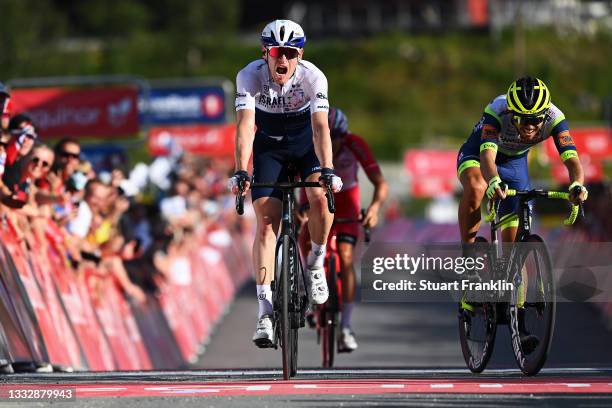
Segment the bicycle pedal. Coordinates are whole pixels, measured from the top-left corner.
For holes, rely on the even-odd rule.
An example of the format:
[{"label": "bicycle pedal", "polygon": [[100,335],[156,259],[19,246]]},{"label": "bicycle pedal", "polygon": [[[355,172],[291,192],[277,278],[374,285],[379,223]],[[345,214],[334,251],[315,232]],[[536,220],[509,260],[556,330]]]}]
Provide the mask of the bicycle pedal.
[{"label": "bicycle pedal", "polygon": [[276,346],[271,340],[267,339],[258,339],[253,341],[253,343],[259,348],[276,348]]}]

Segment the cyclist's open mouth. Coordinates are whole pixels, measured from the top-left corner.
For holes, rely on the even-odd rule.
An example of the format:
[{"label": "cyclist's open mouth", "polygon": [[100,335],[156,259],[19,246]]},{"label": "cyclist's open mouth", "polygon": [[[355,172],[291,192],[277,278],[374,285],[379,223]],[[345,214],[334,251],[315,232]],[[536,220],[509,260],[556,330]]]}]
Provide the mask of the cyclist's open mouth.
[{"label": "cyclist's open mouth", "polygon": [[276,73],[283,75],[287,73],[288,72],[288,68],[286,67],[280,66],[276,68]]}]

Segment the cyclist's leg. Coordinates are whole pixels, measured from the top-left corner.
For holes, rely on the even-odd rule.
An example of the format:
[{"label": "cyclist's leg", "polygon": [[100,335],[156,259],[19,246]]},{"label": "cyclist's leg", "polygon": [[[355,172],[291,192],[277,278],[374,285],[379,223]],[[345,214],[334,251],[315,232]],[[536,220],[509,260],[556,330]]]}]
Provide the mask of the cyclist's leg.
[{"label": "cyclist's leg", "polygon": [[354,299],[355,293],[356,283],[354,266],[353,249],[358,239],[353,235],[345,234],[339,234],[337,237],[338,252],[340,260],[340,275],[342,287],[343,314],[347,310],[347,316],[342,315],[342,327],[351,327],[351,310]]},{"label": "cyclist's leg", "polygon": [[462,146],[459,151],[457,162],[457,169],[458,177],[463,187],[463,191],[460,202],[458,212],[459,225],[462,242],[474,242],[480,226],[481,218],[481,211],[480,206],[486,190],[487,185],[480,171],[480,164],[479,149],[480,137],[477,133],[473,133]]},{"label": "cyclist's leg", "polygon": [[[498,153],[497,161],[497,167],[499,175],[503,182],[507,184],[510,189],[523,190],[528,190],[530,187],[530,182],[528,174],[527,154],[516,157],[505,156]],[[509,197],[502,201],[499,208],[498,213],[500,220],[505,223],[501,226],[502,242],[514,242],[518,229],[518,217],[515,215],[518,207],[518,197]]]},{"label": "cyclist's leg", "polygon": [[[321,188],[307,188],[306,192],[310,208],[309,213],[308,227],[311,238],[311,250],[307,258],[307,264],[309,271],[309,275],[310,293],[312,301],[317,304],[321,304],[325,302],[329,295],[328,289],[323,268],[325,256],[327,238],[333,222],[333,215],[328,211],[325,190]],[[304,149],[303,154],[299,155],[296,161],[302,179],[311,182],[318,182],[320,174],[320,164],[314,150],[314,146],[311,144]]]},{"label": "cyclist's leg", "polygon": [[[258,322],[252,339],[258,347],[270,347],[274,341],[273,328],[271,317],[273,312],[271,284],[274,274],[276,235],[279,227],[282,207],[281,191],[269,188],[255,188],[251,191],[257,225],[253,249],[253,262],[257,287],[258,307]],[[283,157],[283,151],[272,146],[265,142],[258,141],[257,136],[254,144],[253,165],[253,182],[273,182],[287,176]]]}]

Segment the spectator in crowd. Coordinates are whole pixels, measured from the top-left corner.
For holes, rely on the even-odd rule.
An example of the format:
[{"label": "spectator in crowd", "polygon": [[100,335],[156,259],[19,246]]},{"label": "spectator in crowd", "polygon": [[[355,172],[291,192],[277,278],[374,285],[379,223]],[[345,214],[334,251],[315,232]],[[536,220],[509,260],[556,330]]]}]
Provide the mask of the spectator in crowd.
[{"label": "spectator in crowd", "polygon": [[6,148],[6,157],[5,170],[3,176],[3,183],[14,192],[16,191],[26,164],[25,158],[31,151],[34,146],[37,136],[35,127],[31,119],[27,115],[20,114],[11,118],[9,125],[9,131],[11,135],[11,139]]}]

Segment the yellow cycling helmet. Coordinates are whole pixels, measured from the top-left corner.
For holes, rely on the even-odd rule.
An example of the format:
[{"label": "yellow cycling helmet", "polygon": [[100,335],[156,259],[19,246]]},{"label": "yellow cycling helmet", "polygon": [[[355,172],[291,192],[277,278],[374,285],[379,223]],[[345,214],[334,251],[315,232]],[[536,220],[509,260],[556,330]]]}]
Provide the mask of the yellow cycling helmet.
[{"label": "yellow cycling helmet", "polygon": [[537,78],[526,76],[519,79],[512,83],[507,92],[507,103],[508,109],[520,115],[526,115],[533,116],[545,113],[549,108],[551,104],[551,97],[548,89],[544,82]]}]

